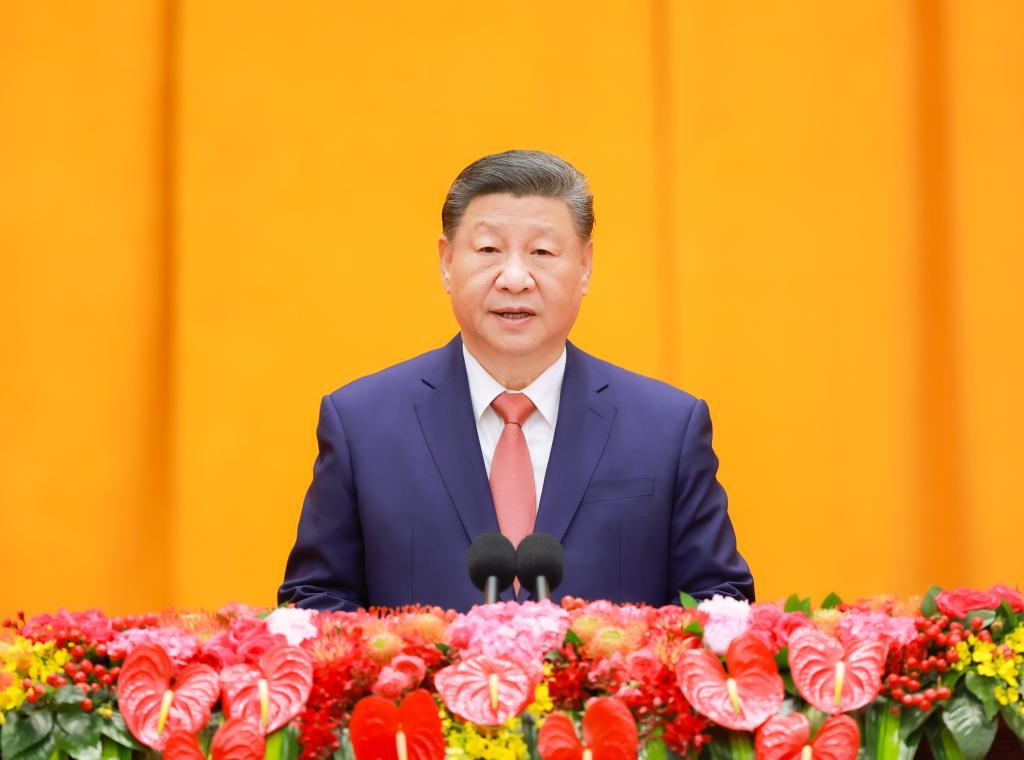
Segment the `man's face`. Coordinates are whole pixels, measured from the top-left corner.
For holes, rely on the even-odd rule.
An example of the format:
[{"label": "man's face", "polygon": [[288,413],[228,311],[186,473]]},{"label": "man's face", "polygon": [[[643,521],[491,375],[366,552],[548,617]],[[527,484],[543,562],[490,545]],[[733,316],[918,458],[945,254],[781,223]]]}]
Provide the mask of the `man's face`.
[{"label": "man's face", "polygon": [[442,280],[469,350],[502,359],[537,357],[553,361],[559,353],[577,316],[581,300],[586,291],[591,270],[592,242],[579,239],[566,204],[562,200],[537,196],[514,197],[510,194],[493,194],[475,197],[470,203],[451,241],[442,236],[439,245]]}]

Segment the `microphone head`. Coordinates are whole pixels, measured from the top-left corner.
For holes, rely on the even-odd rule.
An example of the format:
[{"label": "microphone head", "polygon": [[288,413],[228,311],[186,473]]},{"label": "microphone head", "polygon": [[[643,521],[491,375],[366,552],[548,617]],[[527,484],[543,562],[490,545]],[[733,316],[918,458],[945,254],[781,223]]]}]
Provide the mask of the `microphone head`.
[{"label": "microphone head", "polygon": [[533,533],[524,538],[520,543],[516,555],[516,573],[521,584],[533,594],[537,593],[537,578],[542,575],[546,580],[549,588],[552,592],[562,581],[564,572],[564,552],[561,545],[552,535],[545,533]]},{"label": "microphone head", "polygon": [[471,545],[468,554],[468,568],[471,581],[481,591],[485,590],[488,577],[493,576],[497,578],[500,592],[512,585],[516,569],[516,552],[511,542],[504,536],[498,533],[481,534]]}]

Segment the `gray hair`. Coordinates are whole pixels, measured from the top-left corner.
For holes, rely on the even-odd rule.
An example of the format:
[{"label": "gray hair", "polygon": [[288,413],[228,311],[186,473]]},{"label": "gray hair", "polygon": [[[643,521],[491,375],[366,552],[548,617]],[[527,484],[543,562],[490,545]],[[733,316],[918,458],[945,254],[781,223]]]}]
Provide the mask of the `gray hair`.
[{"label": "gray hair", "polygon": [[569,163],[550,153],[528,150],[510,150],[480,158],[462,170],[449,189],[442,210],[442,227],[445,236],[451,241],[470,202],[476,197],[494,193],[509,193],[516,197],[533,195],[559,199],[566,203],[578,235],[583,240],[589,240],[595,223],[593,200],[586,177]]}]

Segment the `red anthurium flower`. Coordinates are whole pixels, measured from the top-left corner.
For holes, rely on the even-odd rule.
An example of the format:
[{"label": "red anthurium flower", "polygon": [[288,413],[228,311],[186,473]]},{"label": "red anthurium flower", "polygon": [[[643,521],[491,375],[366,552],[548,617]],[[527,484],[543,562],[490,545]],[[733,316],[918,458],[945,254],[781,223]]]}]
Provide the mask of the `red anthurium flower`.
[{"label": "red anthurium flower", "polygon": [[757,731],[755,746],[757,760],[856,760],[860,743],[859,730],[856,721],[845,715],[830,717],[823,723],[813,741],[809,741],[811,724],[803,713],[792,713],[785,716],[774,716]]},{"label": "red anthurium flower", "polygon": [[482,726],[496,726],[519,714],[532,700],[536,684],[534,677],[518,663],[507,660],[478,655],[442,669],[435,674],[434,683],[444,702],[451,711],[463,719]]},{"label": "red anthurium flower", "polygon": [[280,646],[265,652],[259,659],[258,666],[243,664],[227,667],[221,673],[222,703],[226,717],[246,719],[255,724],[265,734],[269,734],[287,723],[304,709],[312,687],[313,669],[310,655],[302,648],[291,646]]},{"label": "red anthurium flower", "polygon": [[721,726],[736,730],[751,731],[776,714],[784,699],[784,687],[771,651],[759,636],[746,632],[732,641],[726,653],[727,674],[717,656],[705,649],[688,650],[682,654],[677,665],[677,680],[685,697],[697,711]]},{"label": "red anthurium flower", "polygon": [[225,721],[217,731],[211,744],[211,760],[262,760],[265,753],[265,742],[262,732],[256,724],[245,719],[236,718]]},{"label": "red anthurium flower", "polygon": [[200,748],[196,735],[182,731],[169,734],[162,754],[163,760],[206,760],[206,756]]},{"label": "red anthurium flower", "polygon": [[357,760],[442,760],[445,756],[445,745],[441,721],[435,701],[426,691],[419,689],[407,695],[399,707],[389,700],[375,696],[365,697],[356,704],[349,726],[350,740]]},{"label": "red anthurium flower", "polygon": [[636,760],[638,736],[636,724],[628,708],[620,701],[611,697],[603,697],[590,701],[582,720],[584,743],[578,739],[573,721],[564,713],[556,713],[545,719],[538,735],[538,747],[542,760]]},{"label": "red anthurium flower", "polygon": [[840,641],[813,628],[803,628],[792,633],[789,643],[789,663],[795,685],[805,700],[819,710],[831,714],[854,711],[871,702],[882,688],[882,676],[887,656],[887,644],[878,640],[856,640],[843,645]]},{"label": "red anthurium flower", "polygon": [[118,704],[129,730],[141,743],[162,752],[172,733],[181,732],[194,735],[206,724],[220,691],[217,673],[208,665],[192,663],[175,676],[173,663],[165,651],[156,644],[142,644],[135,648],[123,663],[118,680]]}]

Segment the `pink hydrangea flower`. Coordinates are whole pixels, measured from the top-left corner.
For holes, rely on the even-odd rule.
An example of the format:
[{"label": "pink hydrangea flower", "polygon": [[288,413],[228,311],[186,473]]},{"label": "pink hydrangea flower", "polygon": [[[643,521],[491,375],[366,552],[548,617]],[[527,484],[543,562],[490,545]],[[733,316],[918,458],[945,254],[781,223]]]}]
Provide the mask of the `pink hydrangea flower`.
[{"label": "pink hydrangea flower", "polygon": [[462,660],[478,655],[515,662],[534,671],[543,669],[543,656],[562,645],[569,626],[569,617],[567,612],[548,601],[528,603],[506,602],[477,606],[451,623],[446,632],[447,645],[459,649]]},{"label": "pink hydrangea flower", "polygon": [[701,601],[697,608],[709,615],[704,628],[703,640],[706,647],[718,655],[724,655],[733,639],[745,632],[748,628],[748,620],[750,613],[750,606],[749,602],[715,594],[712,599]]},{"label": "pink hydrangea flower", "polygon": [[917,635],[913,618],[902,616],[889,616],[882,612],[853,609],[844,614],[838,626],[838,637],[845,642],[863,640],[884,640],[887,644],[894,642],[900,645],[906,645]]},{"label": "pink hydrangea flower", "polygon": [[790,635],[796,630],[800,628],[813,625],[812,621],[806,616],[800,612],[785,612],[782,602],[768,602],[752,604],[748,622],[748,630],[761,638],[764,643],[776,653],[788,645]]},{"label": "pink hydrangea flower", "polygon": [[283,635],[290,645],[297,646],[307,640],[317,636],[318,630],[314,622],[316,614],[314,610],[283,607],[274,610],[265,620],[270,633]]},{"label": "pink hydrangea flower", "polygon": [[117,633],[108,645],[108,652],[113,659],[125,659],[139,644],[150,643],[160,646],[179,667],[189,662],[196,654],[199,648],[196,638],[176,628],[165,627],[130,629]]}]

